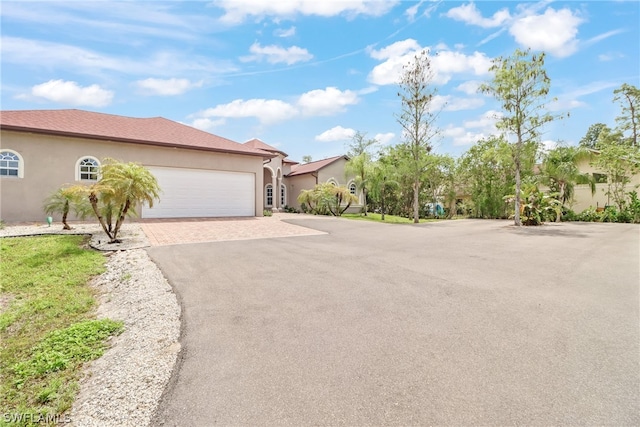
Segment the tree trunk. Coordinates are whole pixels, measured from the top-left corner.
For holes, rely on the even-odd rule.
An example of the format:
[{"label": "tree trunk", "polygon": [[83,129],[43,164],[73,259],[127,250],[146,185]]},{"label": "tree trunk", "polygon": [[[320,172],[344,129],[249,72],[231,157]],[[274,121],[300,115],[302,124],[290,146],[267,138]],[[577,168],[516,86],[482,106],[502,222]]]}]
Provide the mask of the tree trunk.
[{"label": "tree trunk", "polygon": [[65,207],[64,205],[62,220],[63,226],[63,230],[71,230],[71,228],[66,222],[69,210],[69,202],[67,199],[65,202]]},{"label": "tree trunk", "polygon": [[90,203],[96,216],[98,219],[104,231],[110,239],[113,239],[113,237],[109,230],[108,230],[106,225],[104,219],[100,213],[97,203],[98,199],[95,193],[91,193],[89,196]]},{"label": "tree trunk", "polygon": [[367,216],[367,194],[366,187],[363,187],[364,206],[364,216]]},{"label": "tree trunk", "polygon": [[413,209],[414,223],[419,223],[419,182],[420,181],[416,180],[413,185],[414,195]]},{"label": "tree trunk", "polygon": [[514,160],[515,164],[515,179],[516,183],[515,206],[514,225],[518,227],[522,225],[520,216],[521,196],[521,180],[520,171],[521,167],[520,162],[521,162],[520,155],[520,144],[518,143],[516,150],[516,155]]},{"label": "tree trunk", "polygon": [[381,220],[384,221],[385,219],[385,205],[384,201],[385,199],[385,195],[384,191],[382,191],[381,204]]},{"label": "tree trunk", "polygon": [[113,233],[112,240],[108,243],[118,243],[121,241],[117,239],[117,235],[121,227],[121,226],[125,219],[127,213],[130,206],[130,201],[131,200],[127,199],[119,217],[118,217]]},{"label": "tree trunk", "polygon": [[561,222],[562,211],[562,207],[564,206],[563,200],[564,202],[565,184],[566,183],[559,183],[559,191],[560,189],[559,199],[562,204],[560,208],[557,212],[556,218],[556,222]]}]

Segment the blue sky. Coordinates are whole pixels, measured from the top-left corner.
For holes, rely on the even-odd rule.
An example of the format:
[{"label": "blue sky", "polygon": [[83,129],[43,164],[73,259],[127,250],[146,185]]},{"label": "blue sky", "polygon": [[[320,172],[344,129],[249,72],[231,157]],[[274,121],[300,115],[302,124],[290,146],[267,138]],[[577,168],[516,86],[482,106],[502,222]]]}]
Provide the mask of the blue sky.
[{"label": "blue sky", "polygon": [[640,87],[640,1],[530,2],[500,1],[452,2],[448,1],[292,0],[223,0],[178,2],[160,1],[1,2],[1,101],[3,110],[76,108],[135,117],[165,117],[241,142],[256,137],[286,152],[295,161],[308,154],[315,160],[344,153],[354,131],[361,131],[387,145],[400,142],[400,127],[395,118],[400,110],[397,81],[402,65],[421,49],[430,49],[438,94],[434,105],[442,110],[436,122],[442,133],[434,144],[436,152],[459,155],[480,138],[491,135],[498,105],[492,98],[476,93],[477,84],[490,78],[488,71],[492,58],[508,55],[517,47],[547,52],[546,69],[552,81],[550,111],[571,113],[568,118],[546,127],[542,140],[576,144],[593,122],[613,124],[620,107],[611,103],[613,89],[626,82]]}]

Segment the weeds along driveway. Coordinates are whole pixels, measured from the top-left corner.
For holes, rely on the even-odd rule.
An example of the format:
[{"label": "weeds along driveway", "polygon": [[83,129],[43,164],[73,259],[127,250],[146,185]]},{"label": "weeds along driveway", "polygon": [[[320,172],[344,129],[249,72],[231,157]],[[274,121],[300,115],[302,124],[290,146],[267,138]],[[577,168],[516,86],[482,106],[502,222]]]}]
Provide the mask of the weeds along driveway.
[{"label": "weeds along driveway", "polygon": [[173,285],[184,305],[183,359],[160,406],[154,425],[451,425],[575,424],[640,425],[639,226],[620,224],[564,224],[518,229],[503,221],[454,221],[413,226],[391,225],[328,218],[291,221],[329,234],[314,236],[157,247],[147,249]]}]

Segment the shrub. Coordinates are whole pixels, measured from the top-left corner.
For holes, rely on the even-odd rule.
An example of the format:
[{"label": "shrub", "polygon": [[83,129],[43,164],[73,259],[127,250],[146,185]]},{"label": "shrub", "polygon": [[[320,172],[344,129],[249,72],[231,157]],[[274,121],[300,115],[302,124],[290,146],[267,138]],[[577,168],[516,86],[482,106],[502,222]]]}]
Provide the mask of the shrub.
[{"label": "shrub", "polygon": [[274,213],[270,210],[267,209],[263,210],[263,215],[266,217],[271,217],[273,214]]},{"label": "shrub", "polygon": [[618,212],[615,206],[607,206],[604,211],[602,211],[599,215],[599,221],[604,222],[618,222]]},{"label": "shrub", "polygon": [[599,220],[600,215],[599,214],[594,207],[589,207],[576,216],[578,221],[589,222],[593,222]]},{"label": "shrub", "polygon": [[576,214],[573,210],[569,209],[564,212],[563,213],[562,217],[562,221],[577,221],[578,219],[578,214]]}]

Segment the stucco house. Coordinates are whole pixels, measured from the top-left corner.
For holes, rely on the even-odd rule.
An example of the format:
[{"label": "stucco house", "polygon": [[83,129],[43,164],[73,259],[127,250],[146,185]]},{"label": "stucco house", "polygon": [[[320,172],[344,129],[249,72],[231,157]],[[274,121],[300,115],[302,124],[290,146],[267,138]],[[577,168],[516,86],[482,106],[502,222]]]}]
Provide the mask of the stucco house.
[{"label": "stucco house", "polygon": [[331,183],[338,186],[346,186],[350,192],[358,197],[359,202],[351,205],[348,212],[359,212],[362,207],[363,199],[362,193],[356,186],[354,177],[346,174],[345,167],[348,160],[347,156],[342,155],[302,164],[288,159],[287,154],[275,147],[269,145],[258,139],[253,139],[244,143],[244,145],[270,153],[274,156],[264,162],[264,209],[280,210],[286,206],[301,209],[297,199],[301,191],[314,188],[316,184],[325,183]]},{"label": "stucco house", "polygon": [[273,154],[160,117],[146,118],[135,118],[78,110],[26,110],[22,111],[1,111],[0,119],[0,219],[8,222],[45,220],[42,205],[45,198],[64,184],[91,183],[97,181],[100,162],[106,158],[138,162],[149,168],[156,177],[162,190],[161,200],[153,208],[143,207],[139,213],[142,218],[258,216],[263,214],[263,163],[269,161]]},{"label": "stucco house", "polygon": [[[592,165],[593,159],[582,159],[577,165],[580,173],[591,175],[595,179],[596,185],[596,193],[592,194],[590,186],[586,184],[575,185],[573,202],[571,205],[571,209],[579,213],[590,207],[601,208],[615,204],[614,200],[607,194],[608,188],[606,173],[598,169]],[[630,182],[624,187],[626,192],[637,190],[640,186],[640,174],[636,174],[628,177]],[[590,150],[594,158],[599,155],[599,150]]]},{"label": "stucco house", "polygon": [[[7,222],[44,221],[43,200],[61,186],[96,182],[101,161],[107,158],[141,163],[155,175],[162,191],[161,198],[152,208],[143,207],[137,211],[142,218],[222,217],[262,216],[264,209],[280,210],[287,205],[298,208],[297,198],[301,190],[313,188],[317,183],[328,182],[347,186],[356,194],[355,180],[345,178],[346,156],[339,156],[301,165],[286,158],[288,154],[257,139],[253,139],[242,144],[161,117],[135,118],[73,109],[67,110],[0,111],[0,219]],[[353,206],[351,211],[358,211],[360,206]]]}]

